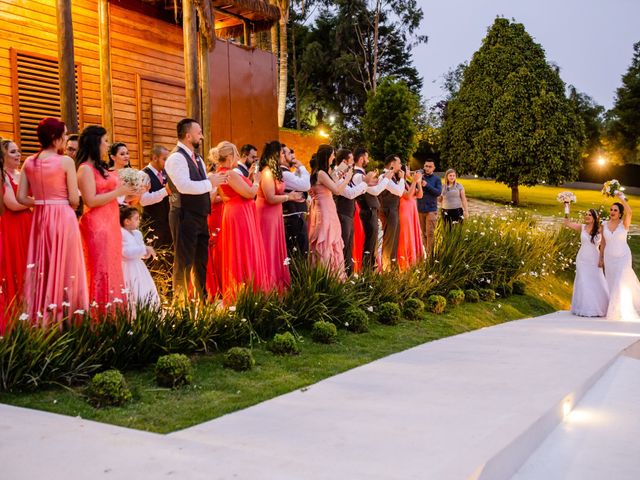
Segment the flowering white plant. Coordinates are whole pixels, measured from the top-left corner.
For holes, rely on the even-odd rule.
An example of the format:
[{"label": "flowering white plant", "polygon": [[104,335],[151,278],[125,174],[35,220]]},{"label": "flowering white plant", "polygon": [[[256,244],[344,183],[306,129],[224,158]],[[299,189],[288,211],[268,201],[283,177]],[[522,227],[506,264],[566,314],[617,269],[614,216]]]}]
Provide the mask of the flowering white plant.
[{"label": "flowering white plant", "polygon": [[147,174],[142,171],[136,169],[130,168],[125,168],[118,170],[118,175],[122,182],[127,185],[131,186],[135,188],[137,192],[143,191],[145,187],[150,183],[149,178]]},{"label": "flowering white plant", "polygon": [[621,185],[619,181],[615,179],[613,179],[604,183],[603,188],[601,192],[604,196],[611,197],[615,197],[617,192],[621,192],[625,190]]}]

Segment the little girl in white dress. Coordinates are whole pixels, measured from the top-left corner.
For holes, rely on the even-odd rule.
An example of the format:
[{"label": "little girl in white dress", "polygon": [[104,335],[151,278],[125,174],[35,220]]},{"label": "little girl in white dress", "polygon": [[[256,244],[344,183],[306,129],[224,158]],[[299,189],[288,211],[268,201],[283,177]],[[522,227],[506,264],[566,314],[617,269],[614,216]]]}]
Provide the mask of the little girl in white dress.
[{"label": "little girl in white dress", "polygon": [[160,300],[156,286],[143,260],[150,257],[155,258],[156,254],[153,248],[145,244],[142,234],[138,229],[140,222],[140,214],[136,208],[126,206],[122,206],[120,210],[120,219],[123,243],[122,248],[123,264],[123,273],[126,286],[129,291],[129,303],[133,309],[138,305],[160,306]]}]

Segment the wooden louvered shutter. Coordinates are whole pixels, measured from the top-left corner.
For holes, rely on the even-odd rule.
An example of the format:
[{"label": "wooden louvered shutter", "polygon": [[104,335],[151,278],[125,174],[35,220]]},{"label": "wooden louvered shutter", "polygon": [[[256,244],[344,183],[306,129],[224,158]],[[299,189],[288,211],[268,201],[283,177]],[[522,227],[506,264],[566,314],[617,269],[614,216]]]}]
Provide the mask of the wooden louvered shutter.
[{"label": "wooden louvered shutter", "polygon": [[[61,111],[58,61],[56,58],[12,49],[11,54],[14,112],[14,131],[18,134],[15,140],[21,149],[23,156],[32,154],[39,150],[39,145],[36,132],[37,123],[44,117],[61,117]],[[76,63],[75,68],[78,123],[80,129],[82,124],[81,65]]]}]

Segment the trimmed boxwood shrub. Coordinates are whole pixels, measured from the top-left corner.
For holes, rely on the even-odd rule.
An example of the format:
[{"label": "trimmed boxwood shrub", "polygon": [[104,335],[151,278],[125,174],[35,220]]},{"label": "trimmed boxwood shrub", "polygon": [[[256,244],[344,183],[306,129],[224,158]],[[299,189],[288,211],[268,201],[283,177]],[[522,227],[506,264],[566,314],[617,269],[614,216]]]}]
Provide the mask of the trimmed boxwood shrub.
[{"label": "trimmed boxwood shrub", "polygon": [[328,344],[337,342],[337,329],[336,325],[330,322],[324,321],[316,321],[313,325],[311,333],[311,337],[315,342]]},{"label": "trimmed boxwood shrub", "polygon": [[496,292],[500,297],[505,298],[510,297],[513,293],[513,287],[509,284],[502,284],[496,287]]},{"label": "trimmed boxwood shrub", "polygon": [[429,311],[436,314],[440,314],[444,312],[447,304],[446,298],[440,295],[432,295],[428,297],[427,303],[427,307]]},{"label": "trimmed boxwood shrub", "polygon": [[159,357],[155,367],[156,381],[159,386],[169,388],[177,388],[192,383],[192,365],[190,360],[186,355],[175,353]]},{"label": "trimmed boxwood shrub", "polygon": [[93,376],[88,386],[87,393],[87,397],[90,404],[97,408],[109,406],[120,406],[129,401],[133,397],[120,370],[111,369]]},{"label": "trimmed boxwood shrub", "polygon": [[276,355],[296,355],[300,353],[300,350],[297,342],[295,338],[291,332],[285,332],[281,334],[277,334],[273,337],[272,341],[267,344],[267,349]]},{"label": "trimmed boxwood shrub", "polygon": [[399,323],[401,319],[401,310],[398,304],[394,302],[385,302],[380,305],[378,309],[378,322],[388,325],[395,325]]},{"label": "trimmed boxwood shrub", "polygon": [[450,305],[458,305],[464,302],[465,300],[465,294],[463,290],[455,289],[448,292],[447,299]]},{"label": "trimmed boxwood shrub", "polygon": [[512,286],[513,288],[513,294],[518,295],[524,295],[526,292],[526,287],[524,282],[520,280],[515,280],[517,281],[514,281]]},{"label": "trimmed boxwood shrub", "polygon": [[486,301],[491,301],[495,300],[496,296],[495,291],[491,289],[487,288],[483,288],[478,291],[481,300]]},{"label": "trimmed boxwood shrub", "polygon": [[350,307],[345,313],[343,317],[344,323],[345,328],[350,331],[356,333],[363,333],[369,331],[369,319],[367,314],[362,309],[355,307]]},{"label": "trimmed boxwood shrub", "polygon": [[467,289],[465,292],[465,301],[468,303],[476,303],[480,301],[480,296],[477,290],[473,289]]},{"label": "trimmed boxwood shrub", "polygon": [[252,353],[249,349],[241,347],[234,347],[229,349],[225,355],[223,361],[223,367],[238,371],[246,371],[251,369],[255,365],[255,361],[253,357]]},{"label": "trimmed boxwood shrub", "polygon": [[418,298],[412,297],[403,302],[403,313],[404,317],[410,320],[419,320],[421,317],[425,307],[424,302]]}]

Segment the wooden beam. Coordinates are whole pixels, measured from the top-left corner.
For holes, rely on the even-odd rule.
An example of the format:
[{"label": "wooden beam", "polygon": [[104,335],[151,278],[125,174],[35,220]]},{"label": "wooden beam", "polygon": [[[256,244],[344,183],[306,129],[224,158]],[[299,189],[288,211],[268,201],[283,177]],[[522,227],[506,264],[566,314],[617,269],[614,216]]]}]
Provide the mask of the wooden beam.
[{"label": "wooden beam", "polygon": [[[101,100],[102,120],[102,124],[107,131],[107,135],[109,142],[113,141],[114,122],[113,117],[113,98],[112,87],[111,64],[110,37],[110,21],[108,0],[98,0],[99,45],[100,69]],[[138,125],[138,129],[141,129],[141,125]]]},{"label": "wooden beam", "polygon": [[200,83],[202,95],[202,127],[204,139],[201,152],[206,161],[208,155],[208,151],[212,145],[212,116],[210,88],[211,84],[209,76],[209,63],[210,53],[207,47],[207,41],[205,36],[201,33],[199,37],[200,41],[200,61],[199,65],[200,79]]},{"label": "wooden beam", "polygon": [[198,55],[197,13],[192,0],[184,0],[182,4],[184,52],[185,82],[186,92],[186,108],[188,117],[192,118],[202,123],[199,86],[198,65],[199,60]]},{"label": "wooden beam", "polygon": [[79,126],[78,119],[75,76],[74,43],[72,19],[72,9],[71,0],[56,0],[56,8],[58,28],[57,27],[58,39],[58,54],[60,85],[61,115],[62,119],[65,123],[69,132],[77,132]]}]

